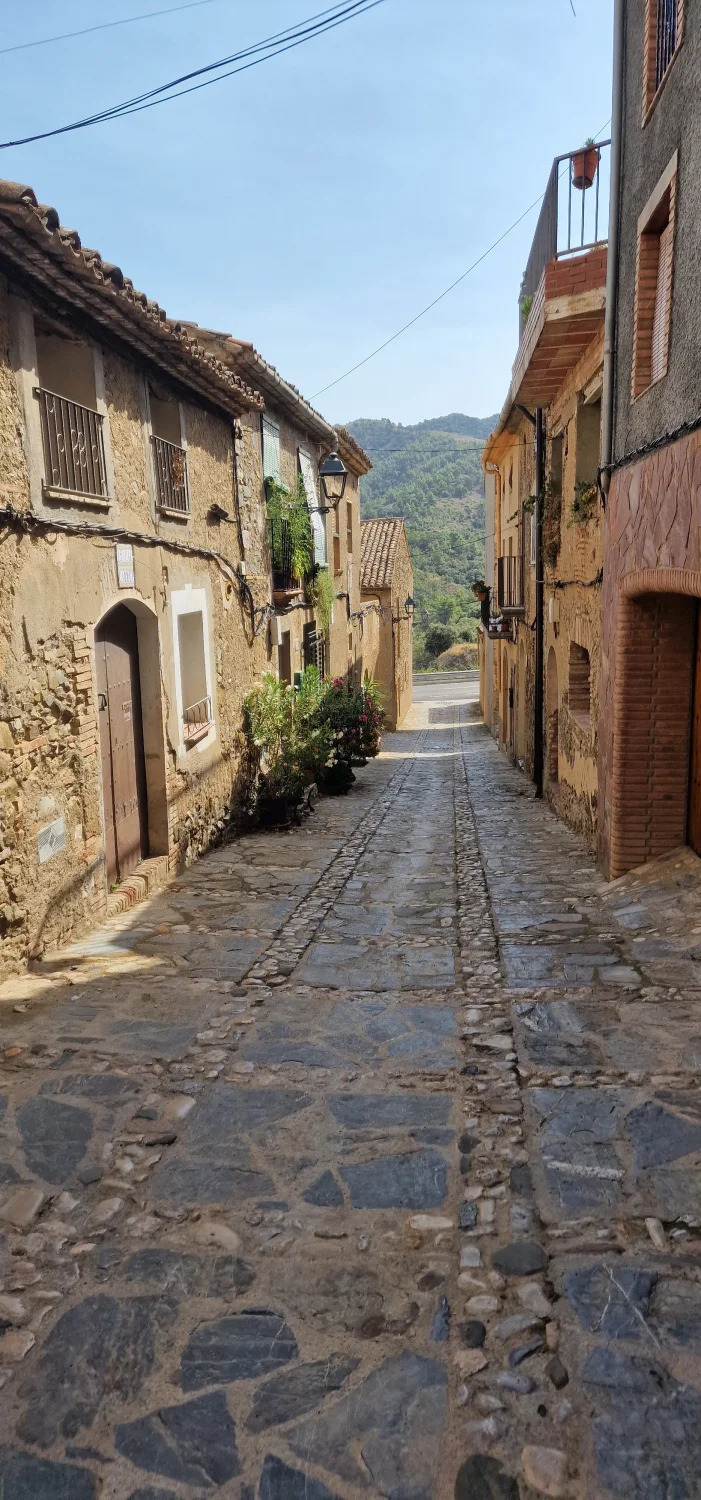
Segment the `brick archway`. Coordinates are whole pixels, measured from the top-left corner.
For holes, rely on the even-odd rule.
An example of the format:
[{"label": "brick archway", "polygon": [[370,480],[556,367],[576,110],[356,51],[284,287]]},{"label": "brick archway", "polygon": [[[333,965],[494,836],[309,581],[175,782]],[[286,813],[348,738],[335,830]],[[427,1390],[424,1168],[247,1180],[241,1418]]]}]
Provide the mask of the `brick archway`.
[{"label": "brick archway", "polygon": [[623,581],[619,613],[614,706],[614,735],[611,813],[611,879],[684,843],[686,838],[692,701],[698,600],[701,596],[701,572],[667,568],[634,572]]}]

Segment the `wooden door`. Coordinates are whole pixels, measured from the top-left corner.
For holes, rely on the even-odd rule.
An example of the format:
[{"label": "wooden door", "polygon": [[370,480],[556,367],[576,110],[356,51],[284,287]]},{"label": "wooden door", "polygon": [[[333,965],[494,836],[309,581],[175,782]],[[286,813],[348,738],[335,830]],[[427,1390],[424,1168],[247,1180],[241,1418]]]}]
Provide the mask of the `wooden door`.
[{"label": "wooden door", "polygon": [[690,758],[688,822],[687,841],[694,851],[701,856],[701,618],[697,623],[696,656],[694,678],[694,690]]},{"label": "wooden door", "polygon": [[145,775],[136,619],[125,606],[116,606],[96,632],[96,656],[103,795],[105,815],[105,847],[108,887],[128,875],[146,852]]}]

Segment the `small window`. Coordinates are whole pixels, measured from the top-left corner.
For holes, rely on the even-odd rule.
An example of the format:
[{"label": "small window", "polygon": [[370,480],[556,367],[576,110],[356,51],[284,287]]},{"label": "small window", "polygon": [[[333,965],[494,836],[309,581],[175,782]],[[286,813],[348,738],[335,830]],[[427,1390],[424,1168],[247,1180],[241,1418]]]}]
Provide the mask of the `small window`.
[{"label": "small window", "polygon": [[280,681],[292,685],[292,665],[291,638],[289,630],[282,633],[280,643],[278,647],[278,677]]},{"label": "small window", "polygon": [[278,426],[267,418],[262,416],[262,447],[263,475],[264,479],[271,478],[277,483],[281,483],[280,444],[280,431]]},{"label": "small window", "polygon": [[304,667],[315,666],[323,678],[325,674],[325,635],[312,624],[304,625],[303,650]]},{"label": "small window", "polygon": [[334,573],[338,574],[342,572],[341,550],[341,542],[339,533],[335,533],[333,537],[333,563]]},{"label": "small window", "polygon": [[590,727],[590,658],[588,650],[571,641],[569,656],[569,694],[568,703],[570,712],[580,726],[588,731]]},{"label": "small window", "polygon": [[681,40],[683,16],[683,0],[647,0],[644,67],[643,114],[647,115],[668,72]]},{"label": "small window", "polygon": [[633,400],[668,373],[672,302],[676,169],[671,173],[668,168],[639,221],[633,359]]},{"label": "small window", "polygon": [[183,737],[186,744],[194,742],[207,732],[213,720],[212,701],[208,691],[203,618],[201,610],[178,615],[178,639],[183,728]]},{"label": "small window", "polygon": [[347,553],[348,557],[352,557],[353,553],[353,509],[352,502],[346,502],[346,525],[347,547]]}]

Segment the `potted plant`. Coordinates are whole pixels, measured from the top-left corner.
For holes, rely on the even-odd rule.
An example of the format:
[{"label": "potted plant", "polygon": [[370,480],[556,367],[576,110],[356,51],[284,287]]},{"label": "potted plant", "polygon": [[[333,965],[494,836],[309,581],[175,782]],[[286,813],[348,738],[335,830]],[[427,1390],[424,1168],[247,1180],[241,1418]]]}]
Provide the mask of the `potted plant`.
[{"label": "potted plant", "polygon": [[472,591],[474,596],[481,601],[485,599],[488,595],[488,587],[485,580],[481,579],[475,579],[472,585]]},{"label": "potted plant", "polygon": [[600,151],[591,137],[585,141],[584,146],[580,151],[574,153],[572,159],[572,186],[583,191],[592,187],[599,166]]}]

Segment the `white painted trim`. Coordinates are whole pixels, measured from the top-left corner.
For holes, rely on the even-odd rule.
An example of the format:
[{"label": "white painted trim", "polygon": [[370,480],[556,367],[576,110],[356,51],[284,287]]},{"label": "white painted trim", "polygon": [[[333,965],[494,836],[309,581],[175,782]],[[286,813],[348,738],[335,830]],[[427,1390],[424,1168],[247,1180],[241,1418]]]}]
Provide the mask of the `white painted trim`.
[{"label": "white painted trim", "polygon": [[[171,591],[169,600],[171,616],[177,723],[177,739],[178,755],[189,763],[195,752],[200,754],[217,740],[216,716],[217,711],[212,664],[212,654],[206,589],[187,587]],[[206,691],[212,702],[213,723],[205,735],[193,742],[185,742],[183,730],[183,713],[185,706],[182,699],[178,622],[179,616],[198,612],[202,614]]]}]

